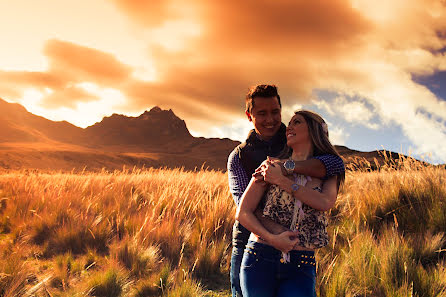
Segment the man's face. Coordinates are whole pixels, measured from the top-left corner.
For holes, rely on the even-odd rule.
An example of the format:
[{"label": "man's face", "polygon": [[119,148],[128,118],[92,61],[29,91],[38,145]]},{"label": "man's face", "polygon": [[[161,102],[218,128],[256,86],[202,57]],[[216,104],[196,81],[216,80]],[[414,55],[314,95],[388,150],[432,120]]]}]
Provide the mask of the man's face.
[{"label": "man's face", "polygon": [[252,121],[256,131],[259,136],[264,140],[270,140],[278,131],[280,127],[281,123],[281,108],[279,104],[278,100],[276,96],[272,97],[257,97],[253,98],[253,107],[250,114],[247,110],[246,114],[251,122]]}]

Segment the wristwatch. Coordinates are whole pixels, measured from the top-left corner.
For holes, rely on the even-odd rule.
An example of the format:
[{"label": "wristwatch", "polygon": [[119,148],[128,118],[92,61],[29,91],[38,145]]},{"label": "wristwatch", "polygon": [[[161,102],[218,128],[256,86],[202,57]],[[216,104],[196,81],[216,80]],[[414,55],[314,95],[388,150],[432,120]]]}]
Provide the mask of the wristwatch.
[{"label": "wristwatch", "polygon": [[285,169],[288,175],[289,175],[293,174],[295,167],[295,163],[292,159],[288,159],[288,160],[284,162],[283,166]]}]

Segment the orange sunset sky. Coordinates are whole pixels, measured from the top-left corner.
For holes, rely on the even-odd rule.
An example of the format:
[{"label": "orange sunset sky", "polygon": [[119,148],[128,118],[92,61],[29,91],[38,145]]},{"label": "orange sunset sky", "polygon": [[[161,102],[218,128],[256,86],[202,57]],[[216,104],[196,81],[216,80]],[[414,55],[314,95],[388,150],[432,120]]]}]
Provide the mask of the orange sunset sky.
[{"label": "orange sunset sky", "polygon": [[446,163],[446,0],[331,0],[319,1],[297,0],[227,0],[223,1],[193,0],[186,1],[174,0],[76,0],[1,0],[0,8],[0,97],[9,102],[19,102],[31,112],[53,120],[66,120],[80,127],[86,127],[115,112],[135,116],[156,105],[164,109],[171,109],[185,121],[194,136],[221,137],[243,140],[251,126],[244,116],[244,96],[249,86],[259,83],[277,83],[283,102],[283,121],[287,123],[295,109],[302,107],[317,111],[327,120],[333,143],[364,151],[384,148],[426,158],[431,161]]}]

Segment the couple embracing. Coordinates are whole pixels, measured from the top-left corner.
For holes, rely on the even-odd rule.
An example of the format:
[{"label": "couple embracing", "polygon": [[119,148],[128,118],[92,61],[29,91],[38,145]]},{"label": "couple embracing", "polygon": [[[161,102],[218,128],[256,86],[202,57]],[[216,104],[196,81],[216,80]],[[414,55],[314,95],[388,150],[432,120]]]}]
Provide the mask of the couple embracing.
[{"label": "couple embracing", "polygon": [[237,206],[236,219],[233,229],[233,244],[230,277],[233,297],[270,297],[315,296],[316,268],[315,250],[328,244],[327,226],[328,221],[326,212],[334,206],[339,188],[345,177],[344,163],[329,140],[327,124],[318,114],[305,110],[296,111],[286,127],[281,121],[281,100],[275,85],[258,85],[250,89],[246,97],[246,115],[254,126],[245,142],[235,148],[228,158],[228,174],[230,190]]}]

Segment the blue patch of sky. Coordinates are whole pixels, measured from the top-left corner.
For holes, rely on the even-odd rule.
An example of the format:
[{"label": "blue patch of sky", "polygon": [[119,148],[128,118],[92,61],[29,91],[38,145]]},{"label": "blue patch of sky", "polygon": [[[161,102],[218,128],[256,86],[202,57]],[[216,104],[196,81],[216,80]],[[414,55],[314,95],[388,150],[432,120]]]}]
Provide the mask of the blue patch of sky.
[{"label": "blue patch of sky", "polygon": [[[446,30],[436,30],[436,33],[437,37],[441,39],[446,40]],[[441,54],[446,53],[446,47],[441,47],[443,48],[432,50],[430,51],[434,54]]]},{"label": "blue patch of sky", "polygon": [[412,80],[417,83],[425,86],[441,100],[446,101],[446,71],[439,71],[432,75],[426,76],[417,76],[413,75]]},{"label": "blue patch of sky", "polygon": [[342,115],[336,112],[332,115],[323,108],[319,108],[316,104],[305,105],[304,108],[316,111],[333,126],[341,129],[349,135],[345,139],[344,145],[352,149],[363,151],[386,150],[404,154],[406,155],[410,154],[415,157],[419,158],[422,156],[417,156],[412,152],[413,144],[404,134],[400,126],[393,123],[383,123],[380,117],[376,112],[374,106],[362,98],[355,96],[349,96],[325,90],[317,90],[315,93],[318,98],[326,102],[335,112],[336,108],[333,104],[336,98],[341,95],[349,102],[360,102],[366,106],[370,111],[375,113],[367,123],[377,124],[379,129],[372,129],[358,122],[350,122],[344,119]]}]

